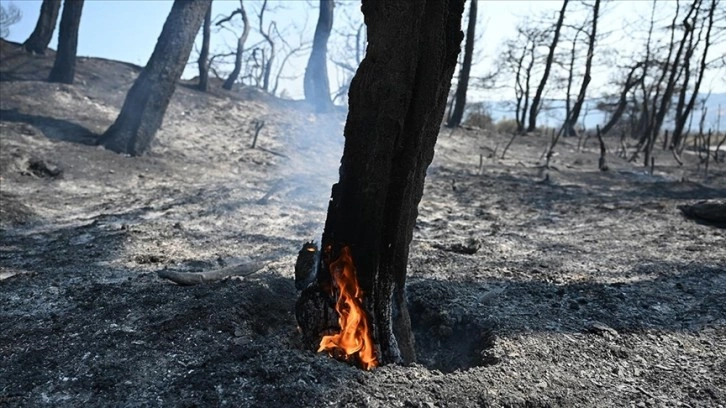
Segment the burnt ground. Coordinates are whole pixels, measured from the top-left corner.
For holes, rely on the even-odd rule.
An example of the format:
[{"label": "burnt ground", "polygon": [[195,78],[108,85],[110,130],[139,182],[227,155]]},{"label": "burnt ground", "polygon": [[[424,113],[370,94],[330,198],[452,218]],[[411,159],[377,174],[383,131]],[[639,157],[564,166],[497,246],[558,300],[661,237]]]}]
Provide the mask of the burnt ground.
[{"label": "burnt ground", "polygon": [[[537,167],[548,138],[530,135],[515,140],[504,160],[499,153],[509,137],[482,130],[442,132],[427,182],[409,262],[409,296],[420,362],[410,367],[388,366],[367,372],[301,348],[293,312],[297,294],[292,280],[295,256],[303,242],[320,236],[331,182],[336,181],[344,113],[316,116],[297,103],[280,101],[250,90],[202,94],[185,85],[178,88],[151,153],[139,158],[124,157],[94,146],[95,137],[113,122],[139,67],[99,59],[81,58],[75,86],[44,83],[52,57],[27,56],[2,42],[0,61],[0,406],[362,406],[366,407],[493,406],[725,406],[726,394],[726,230],[684,219],[677,206],[703,199],[726,199],[726,164],[711,163],[707,178],[691,152],[684,155],[685,165],[679,168],[668,153],[658,151],[654,173],[609,155],[610,172],[597,172],[598,145],[591,139],[579,153],[576,140],[563,139],[548,171]],[[157,277],[157,271],[204,271],[253,260],[267,265],[251,276],[188,287]],[[254,150],[250,146],[256,122],[265,121]],[[606,140],[614,150],[618,140]]]}]

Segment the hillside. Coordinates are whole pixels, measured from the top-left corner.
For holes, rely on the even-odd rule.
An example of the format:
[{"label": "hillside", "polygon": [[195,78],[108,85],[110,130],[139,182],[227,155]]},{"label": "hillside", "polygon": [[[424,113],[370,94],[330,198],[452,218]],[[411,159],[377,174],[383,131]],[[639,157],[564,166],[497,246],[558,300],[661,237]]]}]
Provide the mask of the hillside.
[{"label": "hillside", "polygon": [[[388,366],[367,372],[301,348],[293,311],[297,295],[293,282],[293,265],[303,242],[320,237],[331,183],[336,181],[345,114],[314,115],[300,103],[279,100],[250,89],[202,94],[187,84],[178,87],[151,153],[134,159],[94,146],[95,138],[113,122],[139,69],[128,64],[91,58],[79,59],[75,86],[45,83],[53,56],[28,56],[9,43],[0,44],[0,406],[207,406],[274,407],[361,406],[365,407],[492,406],[726,406],[726,230],[684,219],[677,207],[697,200],[726,198],[726,164],[712,162],[708,178],[696,167],[694,154],[685,155],[686,166],[678,167],[667,152],[658,151],[654,174],[610,155],[608,172],[597,171],[598,143],[590,139],[579,153],[576,140],[563,139],[549,170],[537,166],[549,138],[533,135],[516,139],[504,160],[499,155],[510,137],[485,130],[442,130],[428,178],[411,249],[408,291],[420,362],[410,367]],[[207,271],[253,261],[266,265],[253,275],[193,286],[177,286],[157,273]],[[256,125],[264,121],[255,149],[251,147]]]}]

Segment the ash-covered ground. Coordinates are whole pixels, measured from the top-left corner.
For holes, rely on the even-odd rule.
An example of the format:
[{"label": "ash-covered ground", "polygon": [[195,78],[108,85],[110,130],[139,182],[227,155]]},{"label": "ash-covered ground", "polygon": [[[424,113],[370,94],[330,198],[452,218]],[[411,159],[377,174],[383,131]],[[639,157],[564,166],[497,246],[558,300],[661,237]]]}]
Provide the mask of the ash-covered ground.
[{"label": "ash-covered ground", "polygon": [[[668,152],[657,152],[655,173],[609,155],[609,172],[597,171],[598,147],[591,138],[578,153],[576,140],[562,139],[550,170],[537,167],[549,137],[531,135],[516,139],[503,160],[500,153],[510,136],[482,130],[442,130],[429,174],[412,245],[408,289],[420,363],[409,367],[387,366],[367,372],[301,348],[293,311],[297,295],[293,282],[293,264],[303,242],[320,237],[331,184],[336,181],[345,113],[315,115],[298,103],[280,101],[254,91],[200,93],[187,86],[179,86],[150,154],[139,158],[124,157],[94,146],[94,139],[112,123],[139,68],[101,59],[80,58],[75,86],[44,83],[53,57],[28,56],[3,42],[0,55],[0,406],[214,406],[269,407],[668,406],[712,407],[726,404],[726,230],[684,219],[677,206],[704,199],[726,199],[726,164],[711,162],[707,178],[690,152],[683,167],[677,166]],[[266,267],[246,277],[187,287],[159,278],[158,271],[206,271],[250,261],[262,261]],[[256,125],[264,121],[255,149],[250,148]],[[606,140],[613,150],[619,141]]]}]

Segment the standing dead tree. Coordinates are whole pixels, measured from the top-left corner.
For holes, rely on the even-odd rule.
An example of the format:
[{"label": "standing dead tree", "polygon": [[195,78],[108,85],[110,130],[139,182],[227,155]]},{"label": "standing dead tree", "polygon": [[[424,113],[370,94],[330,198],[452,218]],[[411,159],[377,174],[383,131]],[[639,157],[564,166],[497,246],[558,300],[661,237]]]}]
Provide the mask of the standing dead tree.
[{"label": "standing dead tree", "polygon": [[[675,125],[671,144],[671,148],[677,149],[683,141],[683,133],[687,119],[691,114],[706,71],[708,67],[707,60],[708,52],[712,44],[712,30],[714,26],[714,18],[719,2],[716,0],[712,0],[710,7],[707,11],[707,22],[701,25],[701,31],[706,24],[706,31],[703,49],[695,83],[692,89],[689,89],[688,82],[691,77],[690,68],[690,58],[693,54],[696,46],[693,41],[693,33],[691,33],[691,38],[684,63],[684,83],[681,87],[675,115]],[[691,92],[687,104],[685,101],[687,92]],[[700,39],[701,32],[698,37]]]},{"label": "standing dead tree", "polygon": [[40,11],[39,17],[34,30],[29,37],[23,44],[24,49],[29,52],[44,55],[47,48],[52,38],[56,25],[61,6],[61,0],[43,0]]},{"label": "standing dead tree", "polygon": [[454,128],[460,126],[466,105],[466,95],[469,84],[469,79],[473,59],[477,14],[477,1],[470,0],[470,5],[463,62],[460,69],[454,100],[454,105],[451,113],[448,119],[446,126],[450,128]]},{"label": "standing dead tree", "polygon": [[[617,102],[607,122],[603,126],[600,134],[605,135],[619,123],[628,106],[629,96],[630,92],[643,80],[642,76],[639,76],[635,73],[642,67],[642,63],[637,63],[630,67],[626,78],[622,83]],[[601,103],[598,109],[608,111],[610,108]]]},{"label": "standing dead tree", "polygon": [[197,63],[198,63],[199,77],[198,89],[203,92],[206,92],[208,88],[209,68],[210,64],[209,57],[209,53],[211,34],[211,15],[212,9],[211,3],[205,15],[204,21],[202,25],[202,34],[203,32],[202,46]]},{"label": "standing dead tree", "polygon": [[193,1],[175,0],[170,11],[151,57],[128,92],[119,116],[106,132],[99,138],[98,143],[110,150],[135,156],[140,155],[147,150],[163,120],[166,109],[188,60],[194,40],[212,0],[199,0]]},{"label": "standing dead tree", "polygon": [[[296,306],[296,317],[307,341],[317,349],[335,354],[369,368],[382,364],[415,361],[415,354],[405,293],[406,272],[410,245],[427,168],[431,161],[462,39],[461,22],[464,7],[463,0],[404,0],[364,1],[362,7],[368,32],[369,47],[350,87],[350,107],[345,129],[345,145],[339,173],[341,178],[333,187],[322,239],[322,255],[314,283],[303,291]],[[337,306],[344,299],[345,305],[327,313],[330,296],[337,297]],[[338,320],[330,327],[328,317],[338,314]],[[354,345],[348,348],[346,339],[351,332]]]},{"label": "standing dead tree", "polygon": [[15,24],[19,22],[22,18],[22,13],[19,8],[15,5],[11,3],[7,7],[3,4],[0,4],[0,38],[7,38],[10,34],[10,27]]},{"label": "standing dead tree", "polygon": [[276,25],[276,21],[273,21],[268,25],[267,32],[264,28],[264,15],[267,7],[268,1],[264,0],[262,5],[257,15],[258,17],[258,26],[259,32],[267,43],[269,47],[269,52],[267,55],[263,49],[262,52],[261,65],[262,69],[261,76],[262,76],[261,87],[264,91],[269,91],[270,85],[270,80],[272,68],[275,56],[275,43],[272,37],[273,31]]},{"label": "standing dead tree", "polygon": [[536,127],[537,116],[540,108],[541,99],[550,73],[553,62],[555,50],[559,40],[560,33],[563,23],[567,6],[569,0],[563,0],[563,4],[556,23],[554,29],[552,41],[549,47],[549,52],[545,63],[545,67],[543,75],[532,100],[532,105],[529,112],[529,120],[527,130],[529,132],[534,131]]},{"label": "standing dead tree", "polygon": [[500,57],[501,71],[513,73],[513,87],[515,95],[515,116],[518,134],[525,130],[527,114],[529,109],[531,91],[531,82],[535,73],[535,69],[539,60],[537,51],[542,45],[547,36],[547,31],[542,30],[527,23],[524,23],[517,27],[517,38],[506,41],[504,53]]},{"label": "standing dead tree", "polygon": [[315,31],[312,49],[305,72],[303,84],[306,101],[312,105],[319,112],[324,112],[329,111],[332,107],[327,67],[327,45],[333,24],[333,18],[334,0],[320,0],[319,5],[319,16]]},{"label": "standing dead tree", "polygon": [[84,0],[65,0],[61,20],[58,41],[58,48],[53,65],[48,78],[49,82],[56,82],[70,84],[74,83],[79,26]]},{"label": "standing dead tree", "polygon": [[227,90],[231,90],[234,84],[239,78],[242,69],[243,61],[244,47],[250,32],[251,26],[245,9],[243,0],[240,0],[240,7],[237,9],[227,17],[220,20],[215,25],[220,26],[226,22],[230,21],[236,14],[240,14],[244,25],[242,33],[238,38],[235,56],[234,68],[233,69],[224,82],[223,88]]},{"label": "standing dead tree", "polygon": [[585,72],[576,101],[566,120],[568,134],[573,136],[577,133],[574,130],[574,126],[578,119],[584,103],[588,86],[591,80],[592,63],[594,55],[594,51],[597,35],[597,24],[599,16],[600,4],[600,0],[595,0],[592,13],[591,28],[587,35],[587,41],[588,47],[585,62]]}]

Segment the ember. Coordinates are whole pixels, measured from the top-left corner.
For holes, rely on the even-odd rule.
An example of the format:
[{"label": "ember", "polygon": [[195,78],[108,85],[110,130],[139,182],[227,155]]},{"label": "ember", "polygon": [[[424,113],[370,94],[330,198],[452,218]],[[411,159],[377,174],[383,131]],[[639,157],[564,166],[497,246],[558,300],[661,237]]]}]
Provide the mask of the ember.
[{"label": "ember", "polygon": [[341,328],[340,333],[323,336],[318,352],[329,351],[332,356],[342,352],[346,361],[357,357],[362,367],[368,370],[378,365],[375,353],[367,315],[362,305],[363,294],[358,283],[355,269],[349,247],[345,246],[341,249],[339,258],[330,264],[330,273],[339,292],[335,307],[339,317],[338,321]]}]

